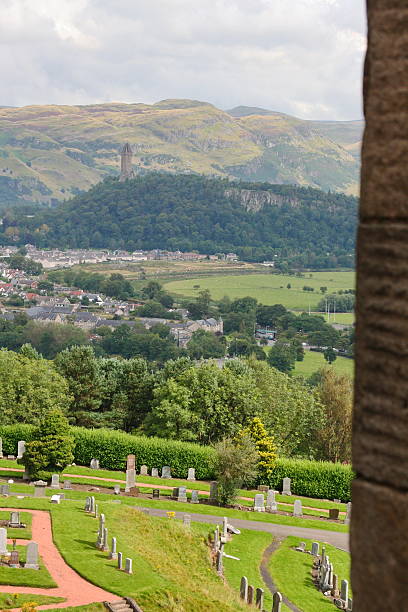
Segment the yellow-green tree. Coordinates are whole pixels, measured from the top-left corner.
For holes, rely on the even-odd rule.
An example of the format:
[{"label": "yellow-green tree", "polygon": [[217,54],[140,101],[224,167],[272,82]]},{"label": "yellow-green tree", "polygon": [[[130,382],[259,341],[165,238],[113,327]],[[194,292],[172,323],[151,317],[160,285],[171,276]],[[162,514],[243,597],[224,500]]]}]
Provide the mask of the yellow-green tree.
[{"label": "yellow-green tree", "polygon": [[273,437],[268,435],[267,431],[263,423],[259,417],[254,417],[245,428],[242,429],[238,435],[238,441],[240,437],[249,436],[253,443],[259,456],[258,465],[258,474],[261,480],[266,479],[270,476],[276,463],[277,451]]}]

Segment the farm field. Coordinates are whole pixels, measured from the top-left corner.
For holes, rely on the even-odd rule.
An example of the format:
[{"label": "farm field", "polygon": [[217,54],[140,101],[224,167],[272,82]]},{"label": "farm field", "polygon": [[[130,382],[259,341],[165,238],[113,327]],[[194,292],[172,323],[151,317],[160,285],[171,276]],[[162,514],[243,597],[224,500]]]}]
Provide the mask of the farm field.
[{"label": "farm field", "polygon": [[[295,369],[293,370],[293,374],[308,377],[321,368],[329,365],[328,364],[324,357],[323,353],[312,351],[305,351],[304,361],[300,362],[295,362]],[[354,378],[354,360],[344,357],[337,357],[332,366],[337,373],[338,374],[346,374]]]},{"label": "farm field", "polygon": [[317,312],[310,313],[316,315],[324,316],[325,321],[331,324],[335,323],[347,325],[353,325],[355,321],[355,313],[336,313],[334,316],[331,312],[330,315],[329,321],[327,320],[327,316],[325,313]]},{"label": "farm field", "polygon": [[[172,281],[165,284],[165,289],[171,293],[181,297],[196,297],[201,290],[208,289],[211,293],[212,297],[217,300],[226,295],[232,299],[248,296],[254,297],[262,304],[270,305],[280,303],[289,309],[302,310],[315,309],[323,295],[320,291],[320,287],[327,287],[328,294],[343,289],[353,289],[355,284],[355,271],[326,271],[309,273],[302,277],[273,274],[248,274],[237,277],[223,274],[211,277],[192,278],[184,280]],[[315,288],[313,292],[306,292],[302,290],[305,285]],[[289,283],[291,288],[286,288]]]}]

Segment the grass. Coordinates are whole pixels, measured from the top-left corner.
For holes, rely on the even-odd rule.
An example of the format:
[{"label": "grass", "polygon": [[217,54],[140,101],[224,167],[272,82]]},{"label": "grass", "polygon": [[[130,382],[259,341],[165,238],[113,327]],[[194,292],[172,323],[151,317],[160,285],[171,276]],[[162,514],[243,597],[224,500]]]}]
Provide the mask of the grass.
[{"label": "grass", "polygon": [[[210,290],[213,299],[218,300],[227,295],[232,299],[250,296],[257,298],[259,302],[266,305],[281,304],[290,309],[301,310],[315,309],[319,301],[324,297],[320,290],[320,286],[326,286],[329,293],[344,289],[354,288],[355,282],[355,273],[351,271],[326,271],[307,274],[303,277],[289,276],[274,274],[250,274],[239,276],[240,277],[222,274],[212,277],[192,278],[184,280],[174,281],[165,284],[165,289],[175,295],[186,297],[196,297],[199,291],[206,289]],[[305,285],[315,288],[313,292],[306,292],[302,290]],[[291,289],[287,289],[287,284],[291,284]],[[199,285],[198,289],[193,289],[194,285]]]},{"label": "grass", "polygon": [[30,602],[34,602],[36,606],[62,602],[65,601],[64,598],[48,596],[26,594],[0,593],[0,610],[3,610],[13,608],[21,608],[24,603]]},{"label": "grass", "polygon": [[[306,377],[310,377],[315,372],[323,367],[327,367],[328,364],[324,357],[323,353],[312,351],[305,351],[304,360],[300,362],[299,361],[295,362],[295,368],[293,371],[293,375],[301,375]],[[337,358],[332,365],[337,374],[345,374],[351,377],[354,377],[354,369],[355,363],[353,359],[349,359],[345,357],[337,357]]]},{"label": "grass", "polygon": [[[21,512],[20,515],[20,521],[25,524],[26,524],[26,528],[7,528],[7,537],[10,539],[31,539],[32,535],[31,533],[32,517],[31,513]],[[4,511],[0,511],[0,520],[10,520],[10,512]]]},{"label": "grass", "polygon": [[[45,567],[40,556],[39,561],[39,570],[19,569],[0,566],[0,584],[14,586],[26,586],[36,588],[51,588],[58,587]],[[25,561],[26,555],[26,546],[17,546],[16,548],[20,554],[20,561]]]},{"label": "grass", "polygon": [[[277,551],[272,555],[270,563],[270,571],[279,591],[283,593],[304,612],[329,612],[333,610],[333,605],[313,584],[311,572],[313,557],[295,551],[291,548],[297,545],[301,539],[292,536],[285,539]],[[323,543],[333,565],[335,573],[339,576],[339,581],[346,579],[350,581],[350,554]],[[311,550],[311,540],[302,540],[306,542],[307,550]]]},{"label": "grass", "polygon": [[[103,603],[95,603],[87,605],[74,607],[63,607],[64,612],[106,612],[106,609]],[[58,609],[48,609],[48,612],[60,612],[61,609],[57,608]]]}]

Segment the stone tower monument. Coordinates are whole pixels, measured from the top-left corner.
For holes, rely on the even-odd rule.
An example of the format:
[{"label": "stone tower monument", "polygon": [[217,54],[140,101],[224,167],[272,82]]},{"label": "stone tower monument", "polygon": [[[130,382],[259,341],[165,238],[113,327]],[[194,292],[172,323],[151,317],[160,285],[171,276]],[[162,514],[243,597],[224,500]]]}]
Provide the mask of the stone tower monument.
[{"label": "stone tower monument", "polygon": [[126,143],[123,148],[121,152],[121,164],[120,183],[128,179],[134,178],[134,173],[132,169],[132,150],[129,144],[130,143]]}]

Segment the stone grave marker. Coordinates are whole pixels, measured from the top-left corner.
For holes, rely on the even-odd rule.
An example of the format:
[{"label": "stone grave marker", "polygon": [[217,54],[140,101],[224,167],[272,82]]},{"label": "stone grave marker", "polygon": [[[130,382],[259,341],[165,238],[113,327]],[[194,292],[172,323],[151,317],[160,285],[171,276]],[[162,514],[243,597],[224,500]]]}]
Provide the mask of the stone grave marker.
[{"label": "stone grave marker", "polygon": [[292,495],[291,490],[291,479],[287,477],[285,478],[283,478],[283,486],[282,495]]},{"label": "stone grave marker", "polygon": [[7,459],[10,460],[15,460],[16,458],[16,456],[14,455],[7,455]]},{"label": "stone grave marker", "polygon": [[348,600],[347,608],[347,612],[352,612],[353,608],[353,601],[350,597]]},{"label": "stone grave marker", "polygon": [[72,490],[72,484],[70,480],[65,480],[63,484],[63,489],[66,490]]},{"label": "stone grave marker", "polygon": [[21,459],[23,456],[25,452],[25,441],[21,440],[22,441],[18,441],[17,459]]},{"label": "stone grave marker", "polygon": [[264,598],[264,589],[258,587],[256,590],[255,604],[257,609],[263,610]]},{"label": "stone grave marker", "polygon": [[44,497],[46,496],[45,491],[47,486],[47,482],[42,480],[38,480],[33,483],[34,485],[34,497]]},{"label": "stone grave marker", "polygon": [[345,602],[346,604],[348,601],[348,581],[346,580],[342,580],[341,583],[341,589],[340,596],[341,600]]},{"label": "stone grave marker", "polygon": [[54,489],[60,489],[60,485],[59,474],[53,474],[51,480],[51,488]]},{"label": "stone grave marker", "polygon": [[333,573],[332,589],[331,593],[334,598],[339,598],[339,582],[338,575],[334,574]]},{"label": "stone grave marker", "polygon": [[120,485],[114,485],[114,493],[115,495],[119,495],[121,490],[120,487]]},{"label": "stone grave marker", "polygon": [[258,491],[265,493],[267,493],[269,489],[270,488],[266,485],[258,485]]},{"label": "stone grave marker", "polygon": [[183,517],[183,525],[190,527],[191,525],[191,515],[187,514],[184,514]]},{"label": "stone grave marker", "polygon": [[8,484],[4,484],[0,486],[0,491],[1,495],[3,495],[8,496],[10,493],[10,488]]},{"label": "stone grave marker", "polygon": [[142,476],[148,475],[148,467],[146,465],[142,465],[140,469],[140,475],[144,475]]},{"label": "stone grave marker", "polygon": [[276,500],[276,491],[269,489],[267,493],[266,507],[266,511],[270,513],[276,513],[278,509],[277,503]]},{"label": "stone grave marker", "polygon": [[131,488],[135,487],[136,485],[136,470],[134,469],[127,469],[126,471],[126,475],[125,492],[129,492]]},{"label": "stone grave marker", "polygon": [[218,499],[218,482],[216,481],[211,481],[210,484],[210,492],[209,499],[210,503],[217,503]]},{"label": "stone grave marker", "polygon": [[318,556],[319,554],[319,543],[317,542],[313,542],[312,545],[311,554],[314,556]]},{"label": "stone grave marker", "polygon": [[305,552],[306,548],[306,543],[301,541],[295,549],[297,551],[301,552]]},{"label": "stone grave marker", "polygon": [[173,499],[177,499],[178,497],[178,492],[179,488],[178,487],[174,487],[172,490],[172,493],[171,498]]},{"label": "stone grave marker", "polygon": [[9,565],[9,567],[14,568],[18,568],[20,567],[19,558],[19,552],[16,550],[12,550],[10,554]]},{"label": "stone grave marker", "polygon": [[129,495],[133,497],[138,497],[140,492],[139,487],[135,486],[134,486],[129,489]]},{"label": "stone grave marker", "polygon": [[329,511],[329,519],[332,520],[338,520],[339,516],[339,511],[338,509],[330,508]]},{"label": "stone grave marker", "polygon": [[3,450],[2,439],[0,436],[0,458],[3,458]]},{"label": "stone grave marker", "polygon": [[129,454],[127,457],[126,470],[136,469],[136,458],[134,454]]},{"label": "stone grave marker", "polygon": [[100,468],[99,464],[99,460],[95,458],[92,458],[90,464],[90,468],[92,469],[99,470]]},{"label": "stone grave marker", "polygon": [[191,481],[195,481],[196,480],[195,475],[195,468],[189,468],[188,471],[187,480]]},{"label": "stone grave marker", "polygon": [[6,528],[0,527],[0,555],[6,555],[8,554],[7,547],[7,532]]},{"label": "stone grave marker", "polygon": [[117,551],[117,539],[114,537],[112,537],[111,544],[111,550],[109,556],[110,559],[117,559],[118,556]]},{"label": "stone grave marker", "polygon": [[26,548],[26,556],[25,569],[34,569],[39,570],[38,557],[38,545],[36,542],[30,541]]},{"label": "stone grave marker", "polygon": [[352,502],[348,502],[347,504],[346,511],[346,516],[344,522],[345,524],[349,524],[351,519],[352,506]]},{"label": "stone grave marker", "polygon": [[264,512],[265,510],[265,500],[264,495],[265,494],[261,493],[260,494],[256,494],[254,500],[254,511],[259,512]]},{"label": "stone grave marker", "polygon": [[93,496],[91,496],[90,501],[91,499],[90,506],[90,511],[91,513],[95,513],[96,506],[95,503],[95,497]]},{"label": "stone grave marker", "polygon": [[128,574],[132,574],[132,559],[128,558],[126,558],[125,565],[125,572]]},{"label": "stone grave marker", "polygon": [[196,504],[200,503],[199,502],[199,494],[198,490],[192,490],[191,497],[191,503]]},{"label": "stone grave marker", "polygon": [[152,496],[153,498],[158,499],[160,498],[160,490],[158,489],[153,489]]},{"label": "stone grave marker", "polygon": [[248,593],[248,580],[246,576],[241,577],[240,588],[240,595],[241,599],[245,602],[247,601]]},{"label": "stone grave marker", "polygon": [[177,501],[182,502],[187,502],[187,492],[186,487],[179,487],[178,490]]},{"label": "stone grave marker", "polygon": [[153,477],[159,477],[158,468],[152,468],[151,475]]},{"label": "stone grave marker", "polygon": [[50,503],[59,504],[60,504],[61,496],[57,494],[53,494],[50,499]]},{"label": "stone grave marker", "polygon": [[84,509],[85,512],[89,513],[91,508],[91,499],[88,495],[88,497],[86,497]]},{"label": "stone grave marker", "polygon": [[297,499],[296,501],[295,499],[293,510],[293,516],[296,517],[302,517],[303,515],[302,508],[302,504],[301,500]]},{"label": "stone grave marker", "polygon": [[106,552],[107,551],[109,550],[108,541],[108,528],[104,526],[102,536],[101,549]]},{"label": "stone grave marker", "polygon": [[17,527],[15,528],[19,528],[21,524],[20,519],[20,512],[16,511],[14,511],[10,513],[10,518],[9,522],[8,527],[12,528]]},{"label": "stone grave marker", "polygon": [[275,592],[273,596],[273,599],[272,612],[281,612],[282,600],[282,596],[279,592]]},{"label": "stone grave marker", "polygon": [[223,517],[222,533],[222,537],[224,541],[223,543],[225,543],[227,539],[228,535],[228,519],[227,517]]},{"label": "stone grave marker", "polygon": [[216,564],[217,566],[217,572],[220,574],[222,574],[223,570],[223,553],[221,549],[220,548],[217,552]]},{"label": "stone grave marker", "polygon": [[117,566],[119,570],[122,570],[123,568],[123,556],[122,552],[118,552],[118,558],[117,556],[118,564]]},{"label": "stone grave marker", "polygon": [[169,479],[172,478],[171,474],[171,470],[170,466],[164,466],[163,465],[162,470],[161,478],[165,479]]},{"label": "stone grave marker", "polygon": [[248,588],[247,603],[250,605],[254,603],[254,594],[255,590],[253,586],[252,585],[248,585]]}]

